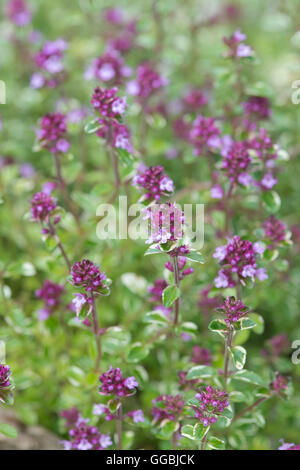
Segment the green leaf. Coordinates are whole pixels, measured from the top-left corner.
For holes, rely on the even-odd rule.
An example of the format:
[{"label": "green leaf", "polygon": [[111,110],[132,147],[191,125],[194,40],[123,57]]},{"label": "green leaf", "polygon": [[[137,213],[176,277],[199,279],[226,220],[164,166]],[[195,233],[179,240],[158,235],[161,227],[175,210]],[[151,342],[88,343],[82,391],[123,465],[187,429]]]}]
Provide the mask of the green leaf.
[{"label": "green leaf", "polygon": [[264,318],[260,315],[256,313],[252,312],[254,313],[250,313],[249,316],[256,324],[256,325],[257,326],[253,327],[253,331],[257,334],[262,334],[264,330]]},{"label": "green leaf", "polygon": [[16,438],[18,435],[18,433],[16,429],[12,426],[6,423],[0,423],[0,434],[2,434],[9,438]]},{"label": "green leaf", "polygon": [[256,323],[251,318],[247,317],[240,319],[241,330],[250,329],[256,327]]},{"label": "green leaf", "polygon": [[243,347],[239,346],[236,346],[232,348],[231,351],[232,356],[235,367],[240,370],[243,369],[244,365],[245,365],[247,352],[246,351]]},{"label": "green leaf", "polygon": [[184,256],[189,260],[192,261],[202,264],[206,263],[203,257],[200,252],[195,252],[191,251],[188,255]]},{"label": "green leaf", "polygon": [[101,125],[98,120],[99,119],[94,119],[90,121],[84,126],[84,131],[88,134],[92,134],[96,132],[101,126]]},{"label": "green leaf", "polygon": [[196,324],[192,322],[183,322],[178,328],[179,331],[183,333],[185,333],[193,336],[194,335],[197,333],[198,328]]},{"label": "green leaf", "polygon": [[273,213],[277,212],[279,209],[281,205],[281,201],[280,197],[277,192],[273,191],[266,191],[261,196],[265,207],[268,212]]},{"label": "green leaf", "polygon": [[171,307],[175,300],[179,298],[180,294],[180,291],[178,287],[174,285],[165,288],[162,295],[163,305],[168,308]]},{"label": "green leaf", "polygon": [[143,320],[145,324],[146,323],[154,323],[163,325],[167,325],[168,324],[168,320],[165,315],[158,310],[157,311],[147,312]]},{"label": "green leaf", "polygon": [[181,435],[184,437],[194,440],[194,427],[191,425],[186,425],[181,428]]},{"label": "green leaf", "polygon": [[260,376],[255,373],[251,371],[246,370],[243,370],[236,372],[234,376],[234,379],[242,381],[248,383],[252,383],[256,385],[263,385],[263,381]]},{"label": "green leaf", "polygon": [[198,365],[200,366],[195,366],[188,371],[186,378],[189,380],[191,380],[199,378],[207,378],[212,377],[215,373],[213,367],[202,365]]},{"label": "green leaf", "polygon": [[221,450],[225,449],[225,442],[222,440],[216,437],[212,436],[211,435],[208,439],[207,444],[209,448],[216,450]]},{"label": "green leaf", "polygon": [[148,355],[149,351],[149,350],[146,346],[141,343],[136,343],[132,345],[129,351],[127,356],[127,360],[130,362],[138,362],[142,360]]},{"label": "green leaf", "polygon": [[179,427],[179,423],[172,421],[168,420],[164,420],[161,425],[157,434],[157,436],[159,439],[168,440],[170,439],[173,434],[173,433],[177,431]]},{"label": "green leaf", "polygon": [[196,423],[194,426],[193,431],[193,435],[196,441],[197,440],[202,440],[205,434],[208,432],[209,428],[204,426],[202,423]]},{"label": "green leaf", "polygon": [[231,392],[230,393],[230,401],[236,403],[247,402],[248,400],[247,396],[243,393],[239,391],[233,391]]},{"label": "green leaf", "polygon": [[223,320],[212,320],[209,325],[208,328],[210,331],[226,331],[228,330],[228,326],[227,323]]},{"label": "green leaf", "polygon": [[125,149],[121,148],[117,148],[114,150],[116,150],[121,161],[125,166],[132,166],[135,160],[135,158]]},{"label": "green leaf", "polygon": [[162,253],[162,251],[158,248],[155,246],[150,246],[144,254],[144,256],[151,255],[151,254],[155,254]]}]

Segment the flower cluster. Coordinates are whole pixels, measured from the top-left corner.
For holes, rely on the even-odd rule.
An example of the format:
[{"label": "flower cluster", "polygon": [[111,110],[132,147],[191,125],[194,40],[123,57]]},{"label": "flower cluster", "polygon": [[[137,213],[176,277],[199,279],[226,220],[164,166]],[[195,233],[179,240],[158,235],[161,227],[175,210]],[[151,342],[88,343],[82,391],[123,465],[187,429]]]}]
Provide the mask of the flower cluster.
[{"label": "flower cluster", "polygon": [[8,365],[0,364],[0,402],[5,403],[7,395],[12,386],[11,382],[10,381],[11,370],[9,366]]},{"label": "flower cluster", "polygon": [[224,169],[227,176],[232,183],[239,183],[246,186],[251,182],[251,176],[247,172],[251,159],[248,152],[247,146],[248,145],[244,142],[235,141],[237,142],[233,142],[230,148],[226,153],[223,158],[222,169]]},{"label": "flower cluster", "polygon": [[200,403],[199,406],[191,406],[195,412],[195,416],[204,426],[208,426],[217,422],[218,416],[222,414],[225,408],[229,406],[228,395],[225,390],[221,391],[219,388],[213,387],[209,385],[201,392],[196,394],[195,397]]},{"label": "flower cluster", "polygon": [[253,52],[250,46],[243,43],[246,39],[247,38],[245,34],[243,34],[240,30],[236,30],[234,34],[232,36],[228,37],[224,37],[223,40],[226,45],[229,49],[227,53],[226,52],[226,57],[229,57],[237,59],[242,58],[249,57],[253,55]]},{"label": "flower cluster", "polygon": [[286,237],[286,228],[283,222],[282,222],[273,215],[270,215],[263,223],[262,225],[264,230],[264,234],[266,238],[270,241],[269,248],[273,248],[277,245],[284,241]]},{"label": "flower cluster", "polygon": [[270,387],[272,392],[280,396],[281,396],[285,397],[289,382],[289,381],[287,377],[285,377],[277,372],[276,371],[274,380],[271,382]]},{"label": "flower cluster", "polygon": [[257,255],[262,253],[263,249],[259,243],[252,244],[251,240],[242,240],[240,236],[235,236],[228,241],[227,245],[221,246],[217,248],[213,256],[213,257],[218,259],[219,263],[224,267],[219,271],[217,279],[215,277],[215,286],[218,288],[234,287],[238,281],[244,284],[247,277],[254,281],[255,277],[262,281],[266,279],[267,275],[264,268],[258,268],[256,261]]},{"label": "flower cluster", "polygon": [[44,308],[39,310],[39,320],[45,320],[54,313],[56,309],[60,306],[61,302],[61,297],[64,291],[64,287],[49,280],[46,280],[40,289],[35,292],[36,297],[44,301]]},{"label": "flower cluster", "polygon": [[85,73],[85,77],[88,81],[95,78],[104,82],[108,82],[117,85],[121,84],[125,78],[129,77],[132,73],[131,68],[126,65],[123,58],[117,50],[109,49],[100,57],[93,60],[91,65],[88,68]]},{"label": "flower cluster", "polygon": [[68,46],[67,42],[60,38],[54,41],[47,41],[39,52],[34,57],[36,66],[44,72],[42,73],[39,72],[32,74],[30,82],[32,88],[41,88],[46,85],[49,88],[54,88],[65,78],[63,62],[64,53]]},{"label": "flower cluster", "polygon": [[180,208],[173,203],[166,203],[164,204],[155,204],[146,208],[145,213],[145,219],[150,219],[150,230],[151,232],[149,238],[146,242],[150,244],[156,242],[160,244],[163,244],[169,241],[174,242],[182,238],[183,234],[184,215]]},{"label": "flower cluster", "polygon": [[212,116],[207,118],[199,114],[194,121],[192,128],[190,132],[190,139],[193,146],[195,155],[200,155],[204,152],[217,148],[220,144],[220,131],[215,124],[215,120]]},{"label": "flower cluster", "polygon": [[117,119],[116,118],[120,117],[125,111],[126,107],[126,97],[121,98],[115,95],[118,91],[117,87],[110,89],[105,89],[98,87],[96,87],[92,96],[91,103],[96,111],[100,113],[104,117]]},{"label": "flower cluster", "polygon": [[199,110],[202,107],[206,105],[208,101],[206,96],[205,95],[201,90],[197,89],[192,89],[184,96],[183,101],[183,105],[185,109],[186,112],[195,112]]},{"label": "flower cluster", "polygon": [[219,306],[216,310],[224,315],[225,315],[225,322],[229,325],[235,323],[243,317],[249,312],[249,308],[244,305],[241,301],[232,296],[227,298],[226,298],[223,304],[224,305]]},{"label": "flower cluster", "polygon": [[161,395],[157,397],[157,398],[153,400],[153,405],[157,405],[152,408],[151,412],[156,422],[160,422],[166,419],[173,421],[175,421],[179,419],[183,411],[184,407],[184,400],[182,396],[178,394],[174,396],[165,394],[167,395]]},{"label": "flower cluster", "polygon": [[142,101],[144,102],[152,95],[168,84],[168,80],[157,73],[150,63],[146,62],[138,66],[136,79],[129,82],[127,86],[127,90],[129,94],[136,96]]},{"label": "flower cluster", "polygon": [[49,195],[44,192],[37,192],[33,197],[31,201],[31,210],[32,220],[40,222],[48,221],[50,216],[53,215],[53,211],[56,209],[57,205],[55,199]]},{"label": "flower cluster", "polygon": [[79,416],[76,422],[73,426],[69,431],[69,440],[62,441],[65,450],[102,450],[112,445],[112,441],[109,434],[101,434],[97,427],[89,425],[89,420],[83,418]]},{"label": "flower cluster", "polygon": [[210,366],[212,361],[211,352],[209,349],[201,347],[197,345],[193,347],[193,348],[191,360],[193,363],[201,365],[205,365]]},{"label": "flower cluster", "polygon": [[293,444],[295,443],[285,443],[283,439],[281,439],[280,442],[281,442],[281,446],[277,449],[280,450],[300,450],[300,444],[298,445]]},{"label": "flower cluster", "polygon": [[271,116],[270,102],[268,98],[260,96],[249,96],[247,100],[246,101],[242,103],[244,111],[244,113],[250,117],[259,120],[267,119]]},{"label": "flower cluster", "polygon": [[86,293],[95,294],[101,294],[106,287],[106,282],[107,278],[105,273],[101,271],[94,263],[87,259],[82,260],[84,261],[77,262],[73,265],[71,270],[72,284],[83,289]]},{"label": "flower cluster", "polygon": [[25,26],[29,24],[31,20],[31,13],[25,1],[23,0],[9,0],[6,7],[6,14],[11,21],[17,26]]},{"label": "flower cluster", "polygon": [[57,113],[50,113],[42,117],[40,124],[40,129],[37,130],[37,137],[38,141],[42,148],[48,149],[51,153],[56,154],[60,152],[64,153],[68,151],[70,145],[66,138],[67,129],[66,118],[65,114]]},{"label": "flower cluster", "polygon": [[[179,256],[178,259],[178,266],[179,276],[179,280],[181,280],[186,276],[192,274],[194,271],[194,269],[190,267],[189,267],[185,269],[187,258],[183,256]],[[174,272],[174,267],[171,261],[169,261],[165,263],[165,268],[170,271],[173,272]]]},{"label": "flower cluster", "polygon": [[125,378],[119,368],[110,368],[109,370],[101,375],[100,378],[101,385],[99,390],[101,394],[106,395],[114,395],[117,397],[124,397],[132,395],[136,391],[136,387],[138,387],[138,383],[136,379],[132,376]]},{"label": "flower cluster", "polygon": [[174,190],[174,184],[172,180],[165,174],[163,166],[151,166],[142,169],[133,179],[133,185],[137,186],[139,190],[145,190],[144,197],[145,200],[154,200],[158,201],[163,195],[169,196]]}]

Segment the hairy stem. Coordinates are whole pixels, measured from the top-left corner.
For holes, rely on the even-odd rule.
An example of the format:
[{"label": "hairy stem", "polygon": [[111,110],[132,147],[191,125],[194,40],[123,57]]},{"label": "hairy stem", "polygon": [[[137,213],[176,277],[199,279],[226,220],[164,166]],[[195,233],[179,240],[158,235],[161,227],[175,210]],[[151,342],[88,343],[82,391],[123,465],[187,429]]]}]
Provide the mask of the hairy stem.
[{"label": "hairy stem", "polygon": [[91,295],[92,299],[92,317],[93,331],[95,339],[97,352],[95,367],[95,371],[99,373],[102,354],[101,342],[101,338],[99,335],[99,324],[97,311],[95,299],[93,292]]},{"label": "hairy stem", "polygon": [[250,406],[246,408],[239,413],[233,418],[232,422],[236,421],[242,417],[250,412],[270,397],[271,396],[265,396],[267,397],[262,397],[255,402]]},{"label": "hairy stem", "polygon": [[116,428],[117,426],[117,442],[118,450],[122,450],[123,445],[122,444],[122,421],[123,417],[122,412],[122,405],[120,402],[120,405],[117,411]]},{"label": "hairy stem", "polygon": [[[178,255],[175,255],[172,260],[173,261],[174,279],[174,280],[176,287],[180,288],[179,272],[178,259]],[[179,318],[179,303],[180,299],[178,297],[175,301],[174,306],[174,318],[173,323],[174,327],[177,326]]]},{"label": "hairy stem", "polygon": [[228,333],[225,345],[224,367],[224,386],[225,390],[227,390],[227,386],[229,371],[229,370],[230,348],[232,344],[233,333],[231,329],[228,332]]},{"label": "hairy stem", "polygon": [[72,214],[79,229],[80,227],[80,222],[79,217],[77,211],[74,207],[73,201],[71,199],[68,193],[67,186],[65,181],[62,175],[61,165],[59,157],[57,154],[54,154],[54,159],[56,171],[57,181],[64,200],[68,208],[68,209]]},{"label": "hairy stem", "polygon": [[69,273],[71,270],[71,263],[62,244],[61,240],[58,234],[57,233],[55,228],[49,220],[48,223],[48,224],[50,235],[54,237],[57,243],[57,245],[63,257],[68,268]]}]

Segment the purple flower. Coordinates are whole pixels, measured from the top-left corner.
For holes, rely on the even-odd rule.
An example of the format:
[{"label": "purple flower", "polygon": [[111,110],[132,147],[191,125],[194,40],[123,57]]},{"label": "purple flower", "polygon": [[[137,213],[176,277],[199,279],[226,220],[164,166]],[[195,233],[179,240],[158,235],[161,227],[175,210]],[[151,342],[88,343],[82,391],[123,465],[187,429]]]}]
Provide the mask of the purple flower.
[{"label": "purple flower", "polygon": [[89,420],[79,417],[76,422],[73,426],[69,431],[69,440],[63,441],[64,449],[67,450],[102,450],[112,445],[111,437],[107,434],[101,434],[97,428],[88,424]]},{"label": "purple flower", "polygon": [[166,419],[173,421],[175,421],[180,418],[184,408],[184,402],[183,397],[179,394],[174,396],[170,395],[161,395],[157,397],[157,398],[153,400],[153,405],[159,405],[153,407],[151,412],[156,422],[160,422]]},{"label": "purple flower", "polygon": [[224,43],[226,44],[229,49],[227,53],[226,52],[226,57],[238,58],[249,57],[253,55],[253,52],[250,46],[243,44],[243,40],[244,42],[246,38],[246,35],[241,32],[240,30],[236,30],[234,34],[232,36],[223,38]]},{"label": "purple flower", "polygon": [[71,427],[77,422],[80,417],[80,414],[77,408],[75,407],[70,408],[72,409],[66,410],[62,410],[60,414],[61,417],[66,420],[66,424],[65,422],[66,427],[70,428]]},{"label": "purple flower", "polygon": [[222,187],[218,184],[215,184],[211,189],[211,197],[214,199],[222,199],[224,196],[224,191]]},{"label": "purple flower", "polygon": [[141,101],[145,101],[152,95],[161,89],[168,84],[168,80],[158,74],[154,69],[150,63],[146,62],[137,67],[137,75],[136,79],[128,83],[127,88],[128,93],[132,95],[137,96]]},{"label": "purple flower", "polygon": [[183,103],[185,108],[187,112],[195,112],[199,110],[199,108],[200,108],[206,105],[208,101],[207,98],[201,90],[195,89],[191,89],[185,96],[183,100]]},{"label": "purple flower", "polygon": [[286,236],[286,229],[285,224],[278,219],[273,215],[271,215],[263,222],[262,226],[264,230],[265,237],[271,242],[269,246],[271,249],[285,240]]},{"label": "purple flower", "polygon": [[118,368],[110,368],[109,370],[101,375],[100,378],[101,385],[99,390],[100,394],[107,395],[114,395],[117,397],[124,397],[132,395],[138,385],[138,383],[134,377],[129,377],[127,378],[123,377],[121,370]]},{"label": "purple flower", "polygon": [[247,172],[251,159],[248,152],[247,145],[245,142],[239,142],[237,141],[232,143],[231,147],[223,158],[222,167],[230,181],[234,183],[239,183],[247,186],[251,180],[250,176]]},{"label": "purple flower", "polygon": [[50,217],[57,206],[56,201],[52,197],[47,194],[43,192],[40,192],[35,194],[31,201],[31,210],[32,220],[40,222],[48,221],[49,217]]},{"label": "purple flower", "polygon": [[40,128],[37,132],[37,137],[38,141],[42,148],[48,149],[50,152],[55,154],[60,152],[65,153],[69,148],[69,143],[66,139],[67,128],[66,121],[66,116],[60,113],[49,113],[42,118],[40,122]]},{"label": "purple flower", "polygon": [[215,387],[209,385],[201,392],[196,394],[195,398],[200,401],[199,406],[191,406],[195,412],[195,417],[205,426],[209,426],[217,422],[218,416],[222,414],[225,408],[229,406],[228,395],[225,390],[221,390]]},{"label": "purple flower", "polygon": [[94,59],[90,67],[86,70],[85,74],[85,78],[88,80],[95,78],[100,80],[103,82],[107,82],[118,85],[122,83],[123,79],[130,76],[132,72],[131,68],[125,65],[123,58],[117,50],[112,50],[110,49],[101,56],[101,57]]},{"label": "purple flower", "polygon": [[123,23],[124,19],[124,13],[122,9],[120,8],[109,8],[104,11],[104,20],[115,25],[119,25]]},{"label": "purple flower", "polygon": [[245,114],[249,115],[255,119],[267,119],[271,116],[270,102],[268,98],[259,96],[249,96],[247,100],[246,101],[242,103],[244,110]]},{"label": "purple flower", "polygon": [[163,279],[157,279],[154,283],[153,285],[148,288],[148,292],[152,295],[151,296],[149,299],[150,302],[161,302],[162,300],[162,294],[164,290],[168,285],[168,283]]},{"label": "purple flower", "polygon": [[[186,264],[187,258],[183,256],[179,256],[178,259],[178,266],[179,276],[179,280],[181,280],[186,276],[193,273],[194,271],[194,269],[190,267],[186,269],[184,269]],[[165,264],[165,268],[172,272],[174,272],[173,262],[169,261],[166,263]],[[171,253],[173,252],[169,252],[172,257]],[[178,250],[176,249],[175,249],[176,251]]]},{"label": "purple flower", "polygon": [[193,146],[195,155],[200,155],[204,152],[217,148],[220,144],[220,131],[215,125],[215,119],[211,117],[207,118],[200,115],[194,120],[192,128],[190,132],[190,139]]},{"label": "purple flower", "polygon": [[54,88],[65,79],[63,60],[65,51],[68,47],[67,42],[60,38],[54,41],[46,41],[40,51],[36,54],[34,58],[36,66],[44,72],[42,73],[34,73],[31,77],[30,84],[32,88],[41,88],[46,85],[49,88]]},{"label": "purple flower", "polygon": [[298,445],[293,444],[295,443],[285,443],[283,439],[280,439],[281,445],[278,449],[279,450],[300,450],[300,444]]},{"label": "purple flower", "polygon": [[211,360],[212,360],[211,356],[211,352],[209,349],[201,347],[197,345],[193,347],[193,351],[191,359],[192,362],[196,364],[203,365],[207,365],[207,366],[211,365]]},{"label": "purple flower", "polygon": [[12,387],[12,385],[10,381],[11,370],[9,366],[4,364],[0,364],[0,403],[6,403],[7,396],[8,396]]},{"label": "purple flower", "polygon": [[155,204],[149,207],[145,211],[145,219],[149,219],[151,232],[149,238],[146,242],[150,244],[155,242],[164,244],[169,241],[171,242],[175,242],[183,236],[184,213],[174,204],[170,202],[165,204]]},{"label": "purple flower", "polygon": [[43,320],[47,319],[51,315],[57,310],[61,303],[61,297],[64,291],[64,287],[62,285],[54,283],[49,280],[46,280],[40,289],[35,292],[36,297],[44,301],[44,307],[41,312],[40,319]]},{"label": "purple flower", "polygon": [[288,386],[289,381],[287,377],[285,377],[277,372],[276,371],[274,380],[271,382],[270,387],[271,391],[276,394],[282,397],[285,397]]},{"label": "purple flower", "polygon": [[268,190],[274,188],[272,187],[278,183],[278,180],[271,174],[273,173],[268,173],[264,175],[260,183],[263,189],[264,189]]},{"label": "purple flower", "polygon": [[31,20],[31,13],[25,1],[23,0],[10,0],[7,5],[6,8],[6,13],[9,19],[17,26],[25,26],[29,24]]},{"label": "purple flower", "polygon": [[[107,286],[105,282],[107,278],[105,273],[99,270],[99,269],[92,261],[85,259],[83,261],[77,262],[73,265],[71,270],[72,282],[73,285],[84,289],[86,293],[97,294],[101,293],[102,289],[107,288]],[[79,298],[80,303],[82,303],[82,297]]]},{"label": "purple flower", "polygon": [[[258,269],[256,258],[258,255],[257,248],[248,240],[242,240],[239,236],[234,236],[230,241],[229,239],[228,244],[217,248],[213,256],[218,259],[220,264],[223,266],[215,280],[216,287],[221,288],[232,287],[236,285],[236,281],[245,284],[245,278],[250,277],[253,282],[255,277],[261,279],[267,276],[265,272],[262,268]],[[237,280],[233,280],[235,275]]]},{"label": "purple flower", "polygon": [[242,302],[242,301],[235,299],[235,297],[231,296],[232,297],[227,297],[222,305],[216,308],[217,311],[221,313],[225,316],[225,322],[229,324],[230,325],[237,322],[238,321],[242,318],[249,312],[249,308],[245,306]]},{"label": "purple flower", "polygon": [[143,411],[140,408],[139,410],[135,410],[128,413],[127,414],[128,416],[132,418],[134,423],[144,422],[145,420]]},{"label": "purple flower", "polygon": [[174,184],[172,180],[164,173],[164,168],[161,166],[151,166],[142,170],[134,177],[133,181],[133,185],[137,186],[139,190],[145,190],[144,199],[149,200],[158,200],[164,195],[169,196],[174,190]]},{"label": "purple flower", "polygon": [[94,91],[91,102],[95,110],[100,113],[104,117],[113,118],[117,118],[121,116],[125,111],[126,107],[126,97],[121,98],[116,95],[118,89],[115,87],[111,89],[104,89],[97,86]]}]

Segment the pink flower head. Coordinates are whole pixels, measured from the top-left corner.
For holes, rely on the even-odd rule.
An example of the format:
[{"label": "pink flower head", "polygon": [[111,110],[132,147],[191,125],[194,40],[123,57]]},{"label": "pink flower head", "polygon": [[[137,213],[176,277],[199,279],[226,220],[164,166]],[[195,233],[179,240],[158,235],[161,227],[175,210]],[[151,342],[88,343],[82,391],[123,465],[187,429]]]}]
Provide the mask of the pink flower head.
[{"label": "pink flower head", "polygon": [[285,397],[288,386],[289,381],[287,377],[285,377],[277,372],[276,371],[274,380],[271,382],[270,387],[271,391],[276,394],[280,396]]},{"label": "pink flower head", "polygon": [[249,96],[247,100],[246,101],[242,103],[244,110],[245,114],[258,120],[268,119],[271,115],[270,102],[268,98],[259,96]]},{"label": "pink flower head", "polygon": [[25,1],[23,0],[9,0],[6,7],[6,13],[8,17],[16,26],[21,26],[19,27],[25,26],[29,24],[31,20],[31,13]]},{"label": "pink flower head", "polygon": [[219,312],[222,313],[225,317],[225,321],[230,325],[237,322],[239,320],[243,317],[249,312],[249,308],[244,305],[241,301],[232,296],[231,297],[227,297],[222,305],[215,309]]},{"label": "pink flower head", "polygon": [[168,81],[163,77],[157,73],[150,63],[146,62],[137,67],[137,75],[136,79],[128,83],[127,90],[129,94],[136,96],[142,101],[146,100],[152,95],[167,85]]},{"label": "pink flower head", "polygon": [[97,428],[88,424],[89,420],[79,417],[77,421],[69,431],[69,440],[62,442],[65,450],[102,450],[112,445],[111,437],[107,434],[101,434]]},{"label": "pink flower head", "polygon": [[195,155],[200,155],[208,150],[212,150],[220,146],[220,131],[215,125],[215,119],[211,117],[207,118],[200,115],[194,120],[190,135],[191,142],[194,148]]},{"label": "pink flower head", "polygon": [[209,385],[201,392],[196,394],[195,397],[199,402],[199,406],[191,406],[195,412],[195,417],[206,427],[217,422],[218,416],[222,414],[225,408],[229,406],[228,395],[225,390],[221,390],[215,387]]},{"label": "pink flower head", "polygon": [[237,141],[232,143],[231,147],[223,158],[222,167],[225,171],[226,176],[234,183],[239,183],[243,185],[247,186],[251,180],[250,174],[248,175],[247,171],[251,161],[248,151],[247,146],[245,142],[239,142]]},{"label": "pink flower head", "polygon": [[148,288],[148,292],[152,295],[151,296],[149,299],[150,302],[159,302],[159,304],[162,300],[162,294],[164,290],[168,285],[168,283],[163,279],[157,279],[154,283],[153,285]]},{"label": "pink flower head", "polygon": [[134,423],[144,422],[145,420],[144,414],[142,410],[140,409],[132,411],[128,413],[127,412],[127,416],[131,417]]},{"label": "pink flower head", "polygon": [[265,237],[271,242],[269,246],[269,248],[273,248],[277,245],[284,241],[286,236],[286,228],[283,222],[282,222],[273,215],[270,215],[263,223],[262,225],[264,230]]},{"label": "pink flower head", "polygon": [[60,153],[64,153],[68,151],[70,145],[66,138],[67,129],[66,120],[66,115],[59,113],[50,113],[44,116],[43,116],[40,122],[40,128],[37,132],[37,137],[38,141],[42,148],[48,149],[52,154]]},{"label": "pink flower head", "polygon": [[179,207],[172,203],[168,203],[164,204],[155,204],[147,208],[145,212],[145,218],[150,220],[150,238],[145,242],[150,244],[155,242],[164,244],[169,241],[175,242],[183,236],[184,213],[179,208]]},{"label": "pink flower head", "polygon": [[[222,267],[218,274],[218,276],[215,280],[216,287],[221,288],[232,287],[236,285],[236,282],[240,282],[245,285],[245,278],[250,278],[253,282],[255,277],[259,278],[266,278],[266,273],[262,268],[258,269],[256,259],[259,254],[255,246],[248,240],[242,240],[239,236],[235,236],[228,241],[228,244],[217,248],[213,256],[213,257],[218,259]],[[235,276],[238,280],[233,280]]]},{"label": "pink flower head", "polygon": [[42,319],[46,319],[51,315],[57,310],[61,303],[61,297],[64,291],[64,287],[62,285],[54,283],[50,280],[46,280],[40,289],[35,292],[36,297],[44,301],[44,306],[42,314]]},{"label": "pink flower head", "polygon": [[193,347],[193,351],[191,361],[196,364],[201,365],[207,365],[207,366],[211,365],[211,360],[212,360],[211,356],[211,352],[209,349],[201,347],[197,345]]},{"label": "pink flower head", "polygon": [[107,278],[105,273],[103,272],[92,262],[90,260],[84,259],[83,261],[77,262],[73,265],[71,270],[72,282],[73,285],[84,289],[86,293],[99,294],[106,286],[105,282]]},{"label": "pink flower head", "polygon": [[184,401],[182,395],[178,394],[174,396],[165,394],[167,395],[161,395],[157,397],[157,398],[153,400],[153,405],[159,405],[152,407],[151,412],[156,422],[160,422],[166,419],[173,421],[178,420],[180,418],[184,408]]},{"label": "pink flower head", "polygon": [[138,387],[138,383],[133,376],[127,378],[123,377],[121,370],[118,368],[110,368],[109,370],[101,375],[100,378],[101,385],[99,390],[100,394],[107,395],[114,395],[117,397],[124,397],[132,395],[136,391],[136,387]]},{"label": "pink flower head", "polygon": [[162,166],[152,166],[143,170],[136,175],[133,180],[133,185],[136,185],[140,191],[144,190],[144,198],[147,200],[158,200],[164,195],[169,196],[174,190],[174,184],[172,180],[166,175]]},{"label": "pink flower head", "polygon": [[130,76],[132,72],[131,68],[125,65],[124,59],[117,50],[112,50],[110,49],[104,53],[100,58],[94,59],[90,67],[86,70],[85,74],[85,78],[89,80],[95,78],[103,82],[105,82],[118,85],[122,83],[124,79]]},{"label": "pink flower head", "polygon": [[202,107],[206,105],[208,101],[207,98],[201,90],[195,89],[191,89],[185,96],[183,100],[183,103],[185,108],[187,112],[195,112],[199,110]]},{"label": "pink flower head", "polygon": [[104,117],[117,119],[125,112],[126,106],[126,97],[121,98],[116,95],[118,89],[115,87],[111,89],[104,89],[97,86],[94,91],[91,102],[95,110],[100,113]]},{"label": "pink flower head", "polygon": [[56,201],[49,195],[43,192],[39,192],[34,195],[31,201],[31,213],[33,221],[43,222],[48,220],[53,213],[57,206]]},{"label": "pink flower head", "polygon": [[253,55],[253,51],[252,51],[251,47],[243,43],[246,39],[246,35],[241,32],[240,30],[236,30],[234,34],[232,36],[223,38],[224,43],[226,44],[229,49],[227,53],[226,52],[226,57],[239,58],[249,57]]}]

